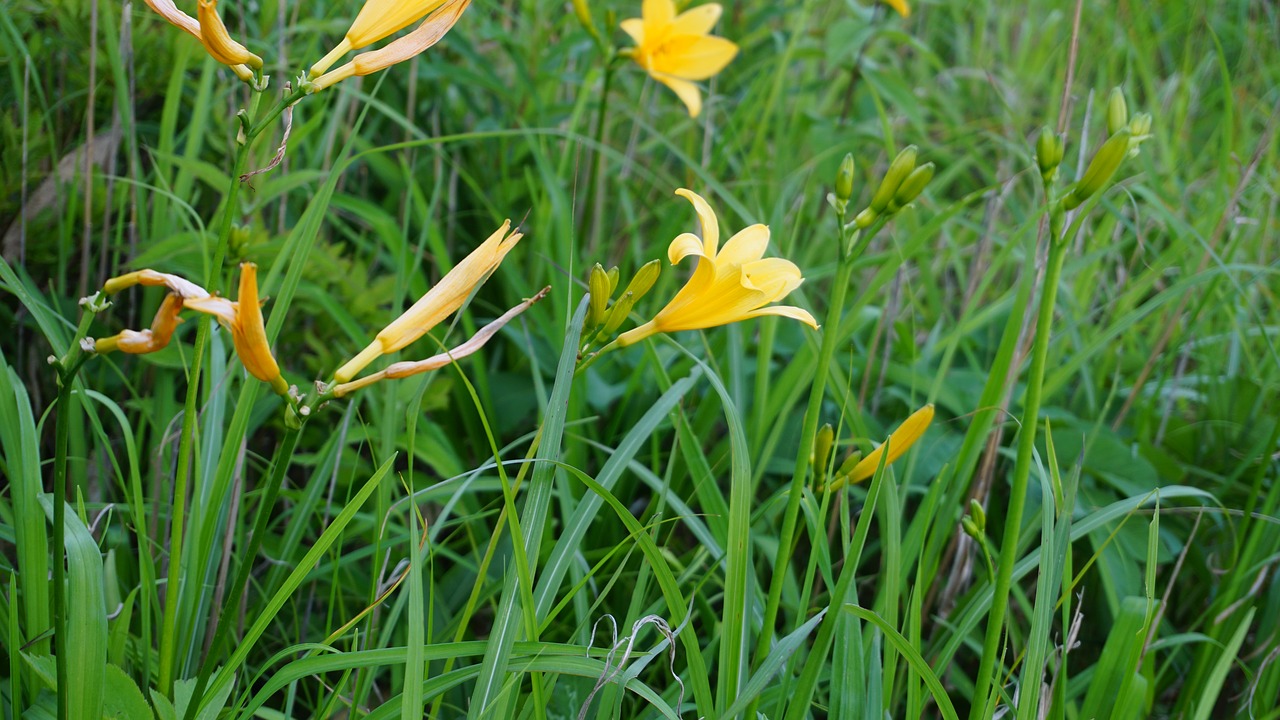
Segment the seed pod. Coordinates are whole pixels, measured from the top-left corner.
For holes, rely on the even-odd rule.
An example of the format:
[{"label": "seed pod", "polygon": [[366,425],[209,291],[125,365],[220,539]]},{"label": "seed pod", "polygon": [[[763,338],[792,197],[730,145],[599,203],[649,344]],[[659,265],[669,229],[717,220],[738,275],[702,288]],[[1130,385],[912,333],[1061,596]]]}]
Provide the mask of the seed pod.
[{"label": "seed pod", "polygon": [[885,210],[900,186],[907,177],[915,168],[917,152],[916,146],[912,145],[903,149],[894,159],[887,170],[870,204],[870,208],[878,214]]},{"label": "seed pod", "polygon": [[935,174],[935,166],[932,162],[916,168],[905,178],[896,192],[887,209],[891,213],[895,213],[916,199],[923,191]]},{"label": "seed pod", "polygon": [[1111,92],[1108,99],[1107,114],[1107,126],[1109,135],[1114,135],[1129,124],[1129,120],[1126,100],[1120,87],[1114,87]]},{"label": "seed pod", "polygon": [[851,153],[845,156],[839,168],[835,185],[835,195],[838,202],[841,203],[841,208],[848,202],[852,195],[853,189],[855,166],[854,159]]},{"label": "seed pod", "polygon": [[1062,202],[1065,210],[1072,210],[1078,207],[1089,198],[1105,187],[1115,174],[1128,152],[1131,134],[1127,128],[1123,128],[1115,134],[1097,151],[1084,175]]},{"label": "seed pod", "polygon": [[586,327],[597,327],[603,321],[611,294],[611,290],[608,275],[601,265],[597,263],[591,268],[588,285],[590,296],[588,312],[585,322]]}]

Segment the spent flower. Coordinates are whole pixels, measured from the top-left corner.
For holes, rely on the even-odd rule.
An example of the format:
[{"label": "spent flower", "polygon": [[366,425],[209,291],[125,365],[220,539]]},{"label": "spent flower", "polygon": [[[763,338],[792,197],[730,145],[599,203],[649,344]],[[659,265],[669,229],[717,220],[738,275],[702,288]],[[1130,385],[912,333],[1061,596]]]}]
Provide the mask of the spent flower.
[{"label": "spent flower", "polygon": [[213,315],[223,327],[231,332],[233,345],[238,356],[248,372],[256,378],[269,384],[278,395],[285,395],[288,391],[288,386],[271,351],[265,330],[258,289],[256,264],[247,262],[240,265],[241,271],[238,296],[236,302],[217,296],[185,299],[185,306],[198,312]]},{"label": "spent flower", "polygon": [[178,8],[173,0],[145,0],[148,6],[171,24],[188,33],[200,41],[210,55],[219,62],[226,65],[242,80],[248,82],[253,81],[253,71],[262,69],[263,64],[261,58],[249,51],[243,45],[232,38],[216,9],[216,0],[198,0],[198,20]]},{"label": "spent flower", "polygon": [[[309,76],[315,80],[308,86],[308,92],[316,92],[350,77],[368,75],[412,58],[438,43],[458,21],[472,0],[436,0],[401,2],[394,0],[368,0],[343,40],[329,53],[311,68]],[[362,48],[402,29],[424,17],[428,18],[412,31],[375,50],[359,54],[346,64],[334,70],[326,72],[330,66],[349,51]]]}]

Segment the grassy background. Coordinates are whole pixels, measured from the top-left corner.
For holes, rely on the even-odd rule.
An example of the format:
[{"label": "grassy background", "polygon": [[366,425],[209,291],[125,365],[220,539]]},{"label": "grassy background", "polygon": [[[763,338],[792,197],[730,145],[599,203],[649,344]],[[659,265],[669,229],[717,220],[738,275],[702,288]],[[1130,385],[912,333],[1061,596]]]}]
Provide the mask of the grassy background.
[{"label": "grassy background", "polygon": [[[637,628],[627,690],[601,689],[588,714],[655,718],[683,697],[688,717],[738,715],[749,703],[769,717],[936,717],[968,710],[991,590],[983,552],[959,529],[971,496],[985,506],[990,547],[999,545],[1023,384],[1042,210],[1029,147],[1039,127],[1060,122],[1075,4],[926,2],[908,20],[855,2],[731,3],[716,32],[742,45],[695,123],[668,91],[627,66],[613,80],[601,144],[592,139],[602,80],[598,51],[562,2],[477,3],[439,47],[409,63],[299,104],[286,164],[239,195],[231,255],[262,265],[277,354],[289,380],[304,387],[331,371],[508,216],[529,233],[445,337],[455,340],[548,283],[554,293],[458,369],[375,387],[328,409],[306,427],[259,558],[239,557],[283,422],[280,403],[247,382],[220,332],[206,361],[177,616],[164,616],[175,458],[195,321],[155,356],[104,356],[84,370],[70,439],[72,628],[85,698],[102,691],[121,717],[143,717],[185,691],[158,685],[160,635],[173,634],[179,680],[195,676],[230,567],[257,562],[240,623],[224,717],[411,717],[424,702],[433,716],[575,717],[608,664],[608,615],[625,635],[651,614],[678,631],[673,659],[653,622]],[[1049,717],[1280,717],[1280,647],[1277,298],[1277,8],[1261,2],[1086,3],[1066,115],[1068,179],[1102,139],[1104,93],[1122,84],[1132,109],[1154,114],[1154,136],[1099,205],[1066,262],[1044,392],[1053,447],[1040,443],[1000,683],[1009,695],[1044,692]],[[0,227],[6,227],[0,420],[6,488],[0,495],[0,674],[5,713],[49,706],[48,543],[39,493],[49,488],[55,385],[44,359],[72,336],[79,299],[115,273],[147,266],[201,278],[209,261],[243,86],[144,6],[74,0],[0,5]],[[731,231],[759,221],[772,226],[772,252],[796,261],[808,279],[792,299],[823,317],[836,262],[836,221],[824,198],[846,151],[859,162],[855,196],[865,203],[892,152],[912,142],[940,171],[923,197],[879,236],[857,266],[843,323],[822,416],[844,447],[868,448],[920,404],[935,402],[939,415],[919,447],[872,485],[806,500],[772,654],[726,667],[726,647],[753,648],[817,349],[817,333],[773,318],[637,346],[603,359],[573,384],[558,365],[590,264],[619,265],[625,278],[694,222],[677,186],[705,194]],[[275,87],[319,57],[347,26],[354,3],[223,3],[228,22],[267,60]],[[854,609],[841,610],[831,654],[811,653],[816,623],[846,565],[856,570]],[[161,297],[129,291],[95,323],[93,335],[146,325]],[[535,563],[532,587],[520,583],[505,507],[520,510],[516,542]],[[668,266],[640,312],[652,314],[686,277]],[[611,1],[593,7],[598,21],[638,15],[638,5]],[[750,518],[727,517],[731,487],[752,497]],[[818,679],[811,705],[793,692],[807,673]],[[605,159],[595,194],[586,189],[595,152]],[[544,462],[522,465],[540,428]],[[726,583],[728,567],[746,568],[745,584]],[[402,355],[433,353],[429,338]]]}]

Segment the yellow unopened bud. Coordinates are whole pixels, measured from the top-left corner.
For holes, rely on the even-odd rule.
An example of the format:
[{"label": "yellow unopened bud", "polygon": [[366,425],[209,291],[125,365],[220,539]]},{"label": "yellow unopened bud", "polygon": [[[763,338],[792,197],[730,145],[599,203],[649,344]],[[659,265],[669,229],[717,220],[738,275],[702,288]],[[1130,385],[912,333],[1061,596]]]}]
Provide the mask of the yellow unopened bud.
[{"label": "yellow unopened bud", "polygon": [[834,430],[830,423],[825,423],[818,431],[815,437],[811,460],[815,475],[820,481],[825,475],[834,441]]},{"label": "yellow unopened bud", "polygon": [[585,321],[585,327],[590,328],[597,327],[603,320],[612,294],[608,274],[600,264],[596,263],[592,268],[589,275],[588,286],[590,297],[588,312]]},{"label": "yellow unopened bud", "polygon": [[620,276],[620,272],[618,266],[613,266],[608,270],[607,274],[609,282],[609,291],[610,297],[617,289]]},{"label": "yellow unopened bud", "polygon": [[1126,100],[1120,87],[1114,87],[1110,93],[1107,108],[1107,121],[1108,135],[1113,135],[1128,125],[1129,120]]},{"label": "yellow unopened bud", "polygon": [[655,284],[661,272],[661,262],[657,260],[652,260],[641,267],[629,283],[619,300],[613,306],[597,339],[602,340],[617,331],[630,314],[636,302],[644,296]]},{"label": "yellow unopened bud", "polygon": [[859,461],[846,473],[843,466],[829,489],[838,489],[847,483],[858,483],[872,477],[880,465],[881,459],[886,453],[885,466],[891,464],[905,454],[926,431],[934,416],[934,406],[930,403],[911,415],[892,433],[887,437],[885,442]]},{"label": "yellow unopened bud", "polygon": [[242,44],[232,39],[225,25],[218,14],[216,8],[217,0],[198,0],[198,17],[201,42],[214,59],[229,66],[244,65],[254,69],[260,69],[263,64],[261,58],[247,50]]},{"label": "yellow unopened bud", "polygon": [[1094,156],[1083,177],[1063,199],[1063,207],[1067,210],[1073,210],[1106,186],[1115,174],[1129,151],[1130,135],[1128,128],[1123,128],[1104,143]]},{"label": "yellow unopened bud", "polygon": [[901,151],[890,164],[871,202],[869,207],[877,213],[883,212],[894,197],[898,188],[907,177],[915,168],[917,152],[916,146],[911,145]]}]

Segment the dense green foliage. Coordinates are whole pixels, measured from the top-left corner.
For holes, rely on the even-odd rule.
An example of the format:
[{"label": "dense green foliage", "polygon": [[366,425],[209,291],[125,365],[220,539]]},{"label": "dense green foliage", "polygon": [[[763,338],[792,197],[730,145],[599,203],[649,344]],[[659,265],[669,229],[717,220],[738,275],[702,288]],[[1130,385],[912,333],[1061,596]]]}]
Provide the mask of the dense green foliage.
[{"label": "dense green foliage", "polygon": [[[1033,150],[1042,125],[1066,131],[1062,191],[1105,139],[1107,92],[1122,85],[1131,111],[1153,114],[1152,135],[1088,212],[1067,250],[1058,288],[1004,649],[990,679],[1019,715],[1059,718],[1280,717],[1280,353],[1278,9],[1268,2],[1084,2],[1072,61],[1074,2],[922,2],[908,19],[855,0],[729,3],[715,32],[740,44],[741,54],[708,84],[703,115],[692,120],[673,94],[627,62],[605,84],[599,49],[563,1],[476,2],[443,43],[412,61],[307,98],[296,107],[286,161],[224,205],[244,85],[141,3],[9,0],[0,6],[0,227],[4,233],[0,354],[0,696],[6,718],[52,712],[50,549],[56,422],[67,426],[68,651],[76,707],[103,695],[109,717],[180,717],[236,572],[250,562],[250,583],[210,694],[229,718],[392,717],[578,717],[661,717],[683,699],[683,717],[955,717],[973,706],[1027,383],[1049,224]],[[188,320],[162,352],[90,358],[63,404],[47,356],[64,354],[82,314],[76,302],[118,273],[146,267],[203,278],[226,211],[235,224],[216,288],[229,289],[237,260],[259,264],[277,359],[302,392],[331,373],[508,217],[528,234],[458,318],[400,354],[418,359],[456,342],[547,284],[554,290],[472,358],[431,374],[377,385],[321,408],[299,433],[256,557],[244,556],[281,442],[293,442],[284,404],[241,370],[226,333],[214,332],[202,363],[181,561],[171,573],[176,468],[199,321]],[[772,229],[771,253],[799,264],[807,282],[786,301],[826,318],[840,273],[840,224],[827,198],[846,152],[857,160],[852,207],[864,207],[897,149],[913,143],[939,170],[921,197],[877,234],[853,266],[841,322],[816,330],[776,317],[665,337],[606,354],[575,378],[576,315],[591,265],[619,266],[624,279],[655,257],[665,268],[634,317],[649,319],[689,274],[665,262],[667,242],[696,225],[679,186],[709,198],[728,233],[760,221]],[[806,477],[794,552],[778,551],[810,387],[819,372],[828,378],[819,420],[835,427],[837,466],[853,447],[867,452],[913,410],[933,402],[938,417],[911,453],[867,482],[830,494]],[[272,103],[285,82],[327,51],[349,24],[357,3],[222,2],[228,22],[269,65]],[[163,295],[132,289],[92,320],[91,337],[147,326]],[[777,555],[789,556],[772,647],[756,652]],[[621,47],[617,19],[639,15],[639,1],[605,0],[591,10]],[[610,624],[636,641],[620,675],[610,645]],[[274,130],[254,149],[251,166],[264,166],[280,140]],[[817,362],[824,333],[836,342],[829,367]]]}]

